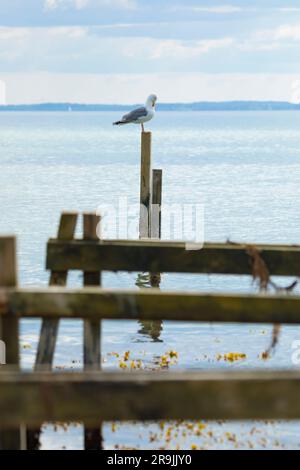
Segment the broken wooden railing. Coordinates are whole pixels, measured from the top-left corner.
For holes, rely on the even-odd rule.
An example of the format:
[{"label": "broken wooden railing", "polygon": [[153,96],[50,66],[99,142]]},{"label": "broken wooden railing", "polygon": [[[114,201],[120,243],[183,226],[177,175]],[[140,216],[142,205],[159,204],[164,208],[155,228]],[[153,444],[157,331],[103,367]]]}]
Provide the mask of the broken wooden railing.
[{"label": "broken wooden railing", "polygon": [[300,371],[232,371],[149,372],[76,372],[70,373],[38,372],[32,373],[0,372],[0,407],[1,425],[13,430],[21,421],[35,427],[42,422],[83,422],[90,427],[95,427],[102,420],[149,420],[172,419],[204,420],[229,419],[233,420],[250,419],[300,419]]},{"label": "broken wooden railing", "polygon": [[[246,245],[230,244],[205,244],[202,250],[186,250],[185,243],[148,240],[144,241],[99,240],[94,236],[98,220],[94,214],[84,214],[84,239],[73,239],[77,215],[63,213],[57,239],[49,240],[47,248],[47,267],[51,272],[50,287],[42,289],[29,288],[23,289],[16,286],[15,239],[11,237],[0,238],[0,316],[2,327],[2,339],[6,341],[8,366],[3,366],[0,375],[0,420],[2,448],[19,448],[22,442],[24,448],[24,426],[40,426],[42,422],[79,420],[86,424],[85,447],[92,448],[97,441],[101,448],[100,422],[104,420],[117,419],[293,419],[300,418],[300,408],[297,404],[300,388],[300,374],[296,371],[278,372],[255,371],[223,372],[134,373],[130,374],[100,372],[100,322],[104,319],[132,319],[213,322],[272,323],[300,324],[300,296],[281,294],[213,294],[189,292],[168,292],[155,289],[135,290],[104,289],[99,287],[101,271],[133,271],[253,275],[251,262]],[[62,374],[50,372],[57,337],[58,323],[61,318],[81,318],[85,320],[84,346],[84,373]],[[18,367],[18,324],[19,318],[43,318],[34,374],[8,370],[9,364]],[[256,245],[271,275],[300,276],[300,246]],[[84,272],[84,289],[70,289],[65,286],[69,270],[80,270]],[[18,430],[22,422],[23,433]]]},{"label": "broken wooden railing", "polygon": [[[296,295],[276,294],[215,294],[187,292],[170,292],[151,289],[136,290],[102,289],[95,287],[86,287],[82,289],[75,289],[56,287],[42,289],[35,289],[5,288],[0,289],[0,316],[7,320],[21,318],[44,318],[57,321],[61,318],[83,319],[96,322],[106,319],[123,320],[156,320],[179,321],[213,322],[236,323],[269,323],[300,324],[300,296]],[[7,337],[8,345],[12,341],[11,337]]]},{"label": "broken wooden railing", "polygon": [[[234,243],[205,243],[202,249],[191,250],[186,248],[187,244],[183,242],[148,240],[139,241],[133,240],[105,240],[91,241],[79,240],[65,241],[57,239],[50,239],[47,248],[47,269],[59,271],[71,270],[136,271],[156,271],[174,273],[195,273],[252,275],[251,261],[247,253],[248,245]],[[287,276],[300,276],[300,246],[274,245],[258,245],[256,247],[272,275]],[[189,242],[188,247],[192,247]]]}]

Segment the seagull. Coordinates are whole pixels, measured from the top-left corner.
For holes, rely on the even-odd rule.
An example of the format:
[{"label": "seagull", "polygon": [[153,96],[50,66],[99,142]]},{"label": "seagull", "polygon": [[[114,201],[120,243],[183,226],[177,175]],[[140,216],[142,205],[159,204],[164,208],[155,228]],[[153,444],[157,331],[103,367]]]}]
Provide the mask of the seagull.
[{"label": "seagull", "polygon": [[155,106],[157,99],[157,95],[151,94],[148,98],[144,106],[133,110],[127,114],[124,115],[121,120],[114,122],[113,125],[122,125],[130,123],[141,124],[142,132],[144,132],[144,123],[151,120],[154,116],[155,112]]}]

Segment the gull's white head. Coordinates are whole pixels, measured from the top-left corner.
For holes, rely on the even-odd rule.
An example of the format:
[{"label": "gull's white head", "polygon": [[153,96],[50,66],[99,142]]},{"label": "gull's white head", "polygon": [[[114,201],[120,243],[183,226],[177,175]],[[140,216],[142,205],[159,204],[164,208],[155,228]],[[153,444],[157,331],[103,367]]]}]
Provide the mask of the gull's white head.
[{"label": "gull's white head", "polygon": [[146,103],[146,107],[149,108],[154,108],[157,100],[157,96],[155,94],[151,94],[147,99]]}]

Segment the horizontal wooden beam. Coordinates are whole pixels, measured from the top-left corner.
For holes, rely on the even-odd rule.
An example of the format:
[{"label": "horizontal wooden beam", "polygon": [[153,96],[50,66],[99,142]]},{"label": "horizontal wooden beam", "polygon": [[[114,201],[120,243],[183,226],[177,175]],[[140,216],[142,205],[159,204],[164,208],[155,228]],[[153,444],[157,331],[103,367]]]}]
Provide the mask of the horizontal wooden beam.
[{"label": "horizontal wooden beam", "polygon": [[103,289],[96,287],[86,287],[82,289],[68,289],[60,287],[52,287],[45,289],[0,289],[0,315],[13,315],[22,317],[77,318],[104,319],[131,319],[221,322],[264,323],[275,323],[300,324],[300,296],[289,295],[245,294],[234,295],[159,291],[155,289],[133,290]]},{"label": "horizontal wooden beam", "polygon": [[[251,274],[249,257],[246,252],[248,246],[237,244],[205,244],[203,249],[193,250],[187,250],[185,243],[158,241],[103,241],[95,242],[78,240],[67,242],[51,239],[48,243],[46,268],[57,271],[76,270],[101,271],[105,270],[112,271],[136,271],[165,272],[235,274]],[[256,245],[268,267],[271,275],[279,275],[300,276],[300,246]]]},{"label": "horizontal wooden beam", "polygon": [[283,372],[257,371],[241,371],[235,372],[225,371],[223,372],[190,372],[166,373],[162,372],[106,373],[101,372],[69,373],[26,373],[0,372],[0,427],[15,427],[21,422],[34,426],[46,421],[82,421],[93,426],[101,420],[148,420],[171,419],[230,419],[234,420],[247,419],[300,419],[300,373],[296,371]]}]

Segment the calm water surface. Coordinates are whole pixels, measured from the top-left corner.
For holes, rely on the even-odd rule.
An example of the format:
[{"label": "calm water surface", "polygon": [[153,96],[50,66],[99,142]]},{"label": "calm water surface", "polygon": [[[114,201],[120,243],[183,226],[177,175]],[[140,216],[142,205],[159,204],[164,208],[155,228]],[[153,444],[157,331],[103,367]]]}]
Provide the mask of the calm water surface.
[{"label": "calm water surface", "polygon": [[[203,204],[205,211],[205,240],[280,243],[300,243],[300,113],[294,112],[161,112],[149,126],[153,132],[153,167],[163,168],[163,202],[167,204],[186,203]],[[120,113],[0,113],[0,233],[17,233],[18,239],[20,285],[47,285],[49,275],[45,270],[45,245],[49,236],[55,236],[60,213],[64,210],[95,211],[99,205],[110,203],[117,205],[120,194],[128,199],[129,204],[137,204],[139,192],[139,155],[140,135],[138,126],[115,128],[110,124]],[[269,326],[196,324],[192,323],[166,323],[159,326],[147,323],[103,321],[103,368],[117,368],[123,353],[129,349],[132,359],[141,359],[144,367],[155,367],[159,357],[171,349],[178,351],[179,360],[172,368],[254,368],[270,367],[291,368],[292,341],[300,339],[300,329],[296,327],[283,327],[278,347],[270,360],[264,363],[259,357],[269,344],[271,330]],[[166,444],[166,430],[156,425],[105,425],[105,446],[156,447],[163,446],[188,448],[193,444],[208,448],[250,447],[299,448],[298,423],[276,423],[208,424],[201,438],[190,429],[177,428],[178,436]],[[225,276],[164,275],[161,288],[213,291],[252,292],[255,288],[248,277]],[[81,367],[82,352],[82,324],[77,321],[63,321],[61,327],[55,361],[56,366]],[[77,426],[55,432],[48,425],[43,435],[43,447],[81,448],[82,444],[82,428]],[[32,367],[40,321],[22,321],[22,362],[25,367]],[[135,287],[136,274],[104,274],[104,287]],[[231,364],[215,357],[232,351],[246,353],[247,359]],[[83,282],[78,272],[70,276],[70,286],[78,286]],[[277,279],[285,286],[290,279]]]}]

